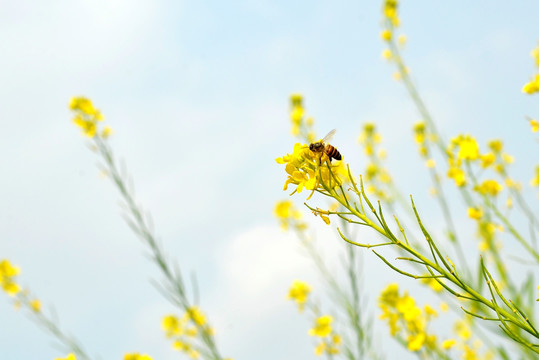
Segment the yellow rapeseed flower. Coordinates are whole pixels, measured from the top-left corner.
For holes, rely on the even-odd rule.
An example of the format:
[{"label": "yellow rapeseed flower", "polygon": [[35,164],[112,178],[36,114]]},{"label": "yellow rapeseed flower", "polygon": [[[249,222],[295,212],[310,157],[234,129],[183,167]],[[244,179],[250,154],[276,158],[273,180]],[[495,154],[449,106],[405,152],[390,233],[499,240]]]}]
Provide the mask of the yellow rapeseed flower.
[{"label": "yellow rapeseed flower", "polygon": [[112,131],[110,127],[105,127],[100,134],[98,131],[98,122],[103,121],[104,117],[99,110],[95,108],[91,101],[87,98],[83,97],[73,97],[70,102],[69,107],[74,113],[73,121],[75,125],[82,129],[83,134],[88,137],[92,138],[98,135],[105,139],[111,135]]},{"label": "yellow rapeseed flower", "polygon": [[531,186],[535,187],[539,186],[539,166],[536,166],[535,169],[535,174],[534,178],[530,181]]},{"label": "yellow rapeseed flower", "polygon": [[469,135],[460,135],[456,138],[452,139],[452,143],[458,147],[458,151],[457,158],[464,160],[476,160],[479,156],[479,147],[475,139]]},{"label": "yellow rapeseed flower", "polygon": [[11,278],[17,276],[20,272],[20,268],[16,267],[18,266],[13,266],[7,259],[3,259],[0,263],[0,277]]},{"label": "yellow rapeseed flower", "polygon": [[332,329],[331,324],[333,320],[332,316],[328,315],[324,315],[320,317],[318,317],[315,321],[315,326],[309,330],[308,334],[312,336],[323,337],[327,336],[331,333]]},{"label": "yellow rapeseed flower", "polygon": [[33,311],[37,313],[41,311],[41,302],[37,299],[30,301],[30,306],[32,310]]},{"label": "yellow rapeseed flower", "polygon": [[455,331],[459,337],[463,340],[469,340],[471,337],[472,333],[469,325],[467,321],[465,320],[460,320],[455,323]]},{"label": "yellow rapeseed flower", "polygon": [[295,93],[290,95],[290,100],[293,107],[298,106],[302,106],[303,98],[303,96],[302,95],[298,93]]},{"label": "yellow rapeseed flower", "polygon": [[203,326],[206,322],[206,318],[202,311],[196,306],[194,306],[187,309],[186,314],[189,319],[199,326]]},{"label": "yellow rapeseed flower", "polygon": [[294,206],[291,200],[286,200],[282,201],[278,201],[275,206],[274,213],[277,218],[283,219],[287,219],[295,216]]},{"label": "yellow rapeseed flower", "polygon": [[493,164],[495,162],[496,158],[496,157],[492,152],[488,152],[488,153],[480,155],[481,165],[482,168],[486,168]]},{"label": "yellow rapeseed flower", "polygon": [[432,278],[423,278],[422,277],[421,282],[427,285],[433,290],[436,292],[440,292],[444,289],[443,287],[436,279]]},{"label": "yellow rapeseed flower", "polygon": [[488,147],[495,153],[500,153],[503,148],[503,142],[500,140],[492,140],[488,143]]},{"label": "yellow rapeseed flower", "polygon": [[449,309],[449,305],[445,302],[441,302],[440,305],[440,310],[443,312],[447,312]]},{"label": "yellow rapeseed flower", "polygon": [[466,185],[466,179],[464,171],[461,168],[457,167],[450,167],[447,173],[448,177],[453,179],[458,187],[461,187]]},{"label": "yellow rapeseed flower", "polygon": [[3,259],[0,263],[0,285],[5,292],[10,296],[14,296],[20,291],[20,287],[15,281],[15,277],[20,273],[20,269],[17,267],[12,265],[7,259]]},{"label": "yellow rapeseed flower", "polygon": [[385,41],[390,41],[392,37],[392,32],[390,30],[386,29],[380,33],[380,37]]},{"label": "yellow rapeseed flower", "polygon": [[288,299],[292,300],[296,302],[300,311],[302,311],[307,300],[308,296],[311,291],[311,287],[305,282],[298,280],[294,280],[288,294]]},{"label": "yellow rapeseed flower", "polygon": [[539,91],[539,74],[537,75],[535,75],[535,77],[523,86],[522,91],[524,93],[529,94],[533,94]]},{"label": "yellow rapeseed flower", "polygon": [[154,360],[150,356],[146,354],[132,353],[126,353],[124,356],[124,360]]},{"label": "yellow rapeseed flower", "polygon": [[390,306],[391,307],[395,307],[397,303],[397,301],[399,297],[399,291],[398,284],[396,283],[391,283],[382,291],[378,299],[379,303]]},{"label": "yellow rapeseed flower", "polygon": [[450,349],[456,344],[456,340],[454,339],[448,339],[442,342],[442,348],[446,350]]},{"label": "yellow rapeseed flower", "polygon": [[473,219],[478,220],[483,216],[483,213],[481,209],[479,208],[471,207],[469,208],[468,209],[468,216]]},{"label": "yellow rapeseed flower", "polygon": [[419,333],[417,334],[409,335],[408,340],[408,350],[413,351],[417,351],[421,349],[426,340],[426,334],[424,333]]},{"label": "yellow rapeseed flower", "polygon": [[178,318],[174,315],[168,315],[163,318],[162,323],[162,327],[167,337],[171,337],[175,335],[181,335],[183,331],[183,325]]},{"label": "yellow rapeseed flower", "polygon": [[387,60],[389,60],[393,58],[393,55],[390,49],[384,49],[382,52],[382,57]]},{"label": "yellow rapeseed flower", "polygon": [[295,124],[300,124],[303,118],[304,114],[304,109],[300,106],[295,106],[292,110],[290,114],[290,117],[294,125]]},{"label": "yellow rapeseed flower", "polygon": [[484,195],[496,196],[499,192],[503,190],[503,186],[496,181],[497,180],[489,179],[491,180],[486,180],[484,181],[479,185],[474,188],[475,190]]},{"label": "yellow rapeseed flower", "polygon": [[400,46],[404,46],[406,44],[407,40],[407,39],[406,35],[402,34],[398,36],[398,42]]},{"label": "yellow rapeseed flower", "polygon": [[531,119],[529,120],[531,128],[534,133],[539,131],[539,121],[538,121],[535,119]]},{"label": "yellow rapeseed flower", "polygon": [[324,353],[327,347],[327,345],[325,341],[321,341],[314,349],[315,355],[320,356]]},{"label": "yellow rapeseed flower", "polygon": [[55,360],[76,360],[76,356],[72,353],[68,354],[65,358],[55,358]]}]

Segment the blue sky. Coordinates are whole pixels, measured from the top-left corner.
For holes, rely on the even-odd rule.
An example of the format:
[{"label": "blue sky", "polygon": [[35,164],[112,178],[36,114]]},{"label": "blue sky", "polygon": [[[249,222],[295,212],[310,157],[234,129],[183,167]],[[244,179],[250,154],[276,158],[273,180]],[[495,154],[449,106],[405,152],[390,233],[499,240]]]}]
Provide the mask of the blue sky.
[{"label": "blue sky", "polygon": [[[144,351],[158,359],[178,358],[160,332],[160,318],[174,310],[148,282],[160,276],[146,259],[144,249],[122,221],[116,193],[111,184],[97,175],[96,160],[71,122],[67,106],[70,97],[81,94],[92,98],[116,132],[111,143],[118,156],[124,159],[135,180],[138,198],[152,213],[161,240],[186,273],[196,272],[204,309],[215,323],[224,353],[237,359],[314,358],[311,341],[306,334],[309,324],[284,297],[292,279],[302,278],[318,284],[313,268],[300,252],[298,243],[290,234],[282,233],[272,215],[274,202],[287,196],[281,189],[286,175],[273,159],[292,150],[294,141],[289,134],[288,97],[293,91],[305,94],[307,112],[314,116],[319,134],[338,128],[334,143],[359,173],[363,161],[356,140],[363,122],[377,122],[389,154],[388,165],[405,193],[413,193],[435,228],[442,221],[426,191],[429,183],[416,173],[424,170],[412,142],[411,127],[419,118],[404,90],[391,76],[393,69],[381,59],[380,2],[188,1],[0,1],[0,42],[4,50],[0,60],[2,137],[0,155],[4,169],[0,189],[3,206],[0,212],[0,258],[7,257],[22,268],[22,285],[28,285],[47,304],[54,304],[64,328],[78,337],[92,354],[100,354],[103,359],[120,359],[125,351]],[[465,132],[474,134],[483,145],[490,138],[504,137],[508,152],[515,156],[514,173],[526,184],[532,176],[532,164],[537,161],[537,147],[523,116],[538,116],[537,99],[522,94],[519,89],[535,71],[529,53],[539,39],[538,2],[404,2],[401,7],[402,29],[409,39],[404,55],[417,86],[446,137]],[[0,355],[5,360],[48,359],[64,355],[49,344],[51,339],[5,300],[0,301]],[[365,252],[366,291],[373,302],[381,288],[398,277]],[[314,222],[321,230],[320,240],[330,263],[338,264],[340,244],[330,229]],[[388,357],[400,350],[389,339],[383,339]],[[461,226],[473,233],[472,224],[463,217]],[[380,342],[388,329],[379,327]]]}]

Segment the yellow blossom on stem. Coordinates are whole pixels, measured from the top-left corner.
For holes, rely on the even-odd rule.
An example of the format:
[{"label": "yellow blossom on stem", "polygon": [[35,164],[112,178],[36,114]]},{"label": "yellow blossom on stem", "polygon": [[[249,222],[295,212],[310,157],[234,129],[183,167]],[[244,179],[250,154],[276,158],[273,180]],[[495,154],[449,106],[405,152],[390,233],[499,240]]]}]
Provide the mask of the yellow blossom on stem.
[{"label": "yellow blossom on stem", "polygon": [[468,216],[473,219],[478,220],[483,216],[483,213],[481,209],[473,207],[469,207],[471,208],[468,208]]},{"label": "yellow blossom on stem", "polygon": [[495,162],[496,158],[496,156],[491,152],[488,153],[480,155],[481,165],[482,168],[486,168],[493,164]]},{"label": "yellow blossom on stem", "polygon": [[461,168],[457,167],[450,167],[447,174],[448,177],[453,179],[454,180],[456,185],[460,187],[465,186],[466,184],[466,179],[464,171]]},{"label": "yellow blossom on stem", "polygon": [[108,138],[112,133],[112,129],[107,126],[99,133],[98,130],[98,122],[103,121],[104,117],[100,111],[94,107],[93,103],[88,98],[82,97],[73,97],[70,102],[69,107],[74,113],[73,121],[75,125],[82,129],[83,134],[88,137],[92,138],[96,136],[100,136],[104,139]]},{"label": "yellow blossom on stem", "polygon": [[449,309],[449,305],[445,302],[441,302],[440,305],[440,310],[443,312],[447,312]]},{"label": "yellow blossom on stem", "polygon": [[529,94],[533,94],[537,92],[539,92],[539,74],[538,74],[523,86],[522,91],[524,93]]},{"label": "yellow blossom on stem", "polygon": [[132,353],[126,353],[124,356],[124,360],[154,360],[150,356],[146,354]]},{"label": "yellow blossom on stem", "polygon": [[162,323],[162,327],[167,337],[171,337],[174,335],[181,335],[183,326],[177,317],[173,315],[168,315],[163,318]]},{"label": "yellow blossom on stem", "polygon": [[451,142],[450,149],[455,147],[459,147],[458,148],[457,158],[463,160],[476,160],[479,156],[479,147],[475,139],[469,135],[460,135],[457,137],[452,139]]},{"label": "yellow blossom on stem", "polygon": [[468,321],[464,320],[460,320],[455,323],[455,325],[454,329],[457,334],[462,340],[466,340],[470,339],[472,334],[471,331]]},{"label": "yellow blossom on stem", "polygon": [[501,152],[503,148],[503,142],[500,140],[492,140],[488,143],[488,147],[496,154]]},{"label": "yellow blossom on stem", "polygon": [[450,349],[456,344],[456,340],[454,339],[448,339],[442,342],[442,348],[446,350]]},{"label": "yellow blossom on stem", "polygon": [[433,290],[436,292],[440,292],[444,289],[443,287],[436,279],[432,278],[423,278],[422,277],[421,282],[427,285]]},{"label": "yellow blossom on stem", "polygon": [[539,186],[539,165],[535,167],[535,174],[534,178],[530,181],[531,186],[535,187]]},{"label": "yellow blossom on stem", "polygon": [[32,310],[33,311],[37,313],[41,311],[41,302],[37,299],[30,301],[30,306]]},{"label": "yellow blossom on stem", "polygon": [[407,39],[406,35],[402,34],[400,36],[399,34],[398,40],[397,40],[400,46],[404,46],[406,44],[407,40]]},{"label": "yellow blossom on stem", "polygon": [[390,41],[392,37],[392,32],[390,30],[386,29],[380,33],[380,37],[385,41]]},{"label": "yellow blossom on stem", "polygon": [[393,55],[390,49],[384,49],[382,52],[382,57],[387,60],[391,60],[393,57]]},{"label": "yellow blossom on stem", "polygon": [[328,315],[324,315],[322,316],[317,318],[315,322],[315,326],[309,330],[308,334],[312,336],[323,337],[324,337],[330,334],[332,330],[331,324],[333,320],[332,316]]},{"label": "yellow blossom on stem", "polygon": [[294,280],[288,294],[288,299],[292,300],[296,302],[300,311],[303,310],[308,298],[308,295],[311,291],[311,287],[305,282],[298,280]]},{"label": "yellow blossom on stem", "polygon": [[193,307],[188,308],[186,312],[187,317],[197,325],[200,326],[204,325],[206,322],[206,318],[204,314],[202,312],[197,306],[193,306]]},{"label": "yellow blossom on stem", "polygon": [[539,121],[535,119],[529,119],[529,121],[531,128],[532,132],[534,132],[534,133],[539,131]]},{"label": "yellow blossom on stem", "polygon": [[20,273],[20,269],[17,267],[12,265],[7,259],[3,259],[0,263],[0,285],[5,292],[10,296],[15,296],[20,290],[20,286],[16,283],[14,278]]},{"label": "yellow blossom on stem", "polygon": [[69,354],[64,358],[55,358],[55,360],[76,360],[76,358],[75,354],[71,353]]},{"label": "yellow blossom on stem", "polygon": [[503,186],[496,181],[497,180],[489,179],[491,180],[486,180],[476,187],[475,190],[484,195],[496,196],[499,192],[503,190]]}]

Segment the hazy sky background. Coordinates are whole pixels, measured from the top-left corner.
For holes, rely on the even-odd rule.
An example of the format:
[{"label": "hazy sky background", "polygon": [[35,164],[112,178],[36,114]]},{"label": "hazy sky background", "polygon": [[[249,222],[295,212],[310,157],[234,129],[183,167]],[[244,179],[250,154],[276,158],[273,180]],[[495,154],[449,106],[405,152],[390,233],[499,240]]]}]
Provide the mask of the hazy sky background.
[{"label": "hazy sky background", "polygon": [[[152,213],[158,233],[170,255],[178,260],[186,275],[196,272],[202,305],[216,329],[222,354],[238,359],[313,359],[313,341],[306,335],[311,322],[284,298],[292,280],[298,278],[313,282],[318,297],[328,309],[313,266],[301,253],[297,239],[281,231],[272,214],[274,202],[287,196],[282,190],[286,173],[273,159],[291,151],[295,141],[289,134],[288,97],[293,91],[305,94],[307,113],[314,116],[320,137],[333,128],[339,129],[334,143],[358,173],[365,162],[356,142],[362,122],[377,122],[389,155],[387,164],[405,194],[412,193],[433,231],[442,233],[442,220],[434,201],[427,195],[428,181],[411,136],[411,125],[420,119],[401,85],[392,79],[393,68],[381,59],[380,1],[299,2],[281,1],[143,1],[81,0],[27,1],[0,1],[0,81],[1,161],[0,258],[8,258],[23,269],[19,280],[47,304],[54,304],[64,329],[78,337],[90,354],[99,354],[104,359],[122,359],[125,352],[140,351],[162,360],[183,358],[172,350],[159,327],[162,316],[175,311],[148,281],[160,276],[145,256],[145,250],[122,220],[116,190],[108,180],[98,176],[97,159],[71,122],[67,105],[72,95],[90,96],[115,131],[111,142],[117,156],[124,159],[135,181],[138,198]],[[409,39],[404,55],[419,89],[445,136],[450,137],[464,131],[475,135],[484,147],[486,140],[503,136],[508,152],[517,158],[512,170],[526,185],[532,177],[538,150],[524,115],[539,116],[536,97],[526,96],[519,91],[535,70],[529,54],[539,38],[538,2],[453,1],[449,2],[404,2],[401,7],[402,29]],[[14,311],[6,296],[0,296],[0,356],[1,360],[52,359],[66,354],[50,346],[51,339],[22,313]],[[415,284],[396,275],[366,251],[361,251],[364,261],[364,291],[372,306],[380,290],[393,280],[412,290]],[[312,220],[321,230],[318,240],[336,272],[343,243],[318,219]],[[376,335],[388,358],[412,358],[391,341],[386,326],[379,326]],[[458,221],[463,235],[472,238],[473,224],[462,211]],[[364,230],[359,234],[365,242],[375,241],[374,233]],[[426,295],[418,301],[439,304],[439,300]],[[528,192],[533,202],[537,192]]]}]

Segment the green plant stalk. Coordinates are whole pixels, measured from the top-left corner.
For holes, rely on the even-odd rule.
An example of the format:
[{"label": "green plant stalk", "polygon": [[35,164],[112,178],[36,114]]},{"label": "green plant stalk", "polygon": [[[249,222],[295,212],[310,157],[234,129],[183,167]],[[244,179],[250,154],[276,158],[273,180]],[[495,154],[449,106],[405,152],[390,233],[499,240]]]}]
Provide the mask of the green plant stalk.
[{"label": "green plant stalk", "polygon": [[[99,137],[93,137],[99,154],[105,162],[107,172],[119,191],[122,198],[127,206],[125,219],[130,227],[149,249],[151,253],[151,259],[157,266],[164,276],[165,280],[163,288],[158,288],[163,295],[173,304],[184,312],[192,306],[187,298],[184,283],[178,268],[173,269],[171,265],[167,259],[163,250],[157,242],[150,225],[144,217],[142,213],[126,183],[125,178],[119,171],[113,156],[112,151],[106,142]],[[219,353],[213,337],[207,330],[206,327],[195,324],[209,355],[208,359],[219,360],[223,359]]]},{"label": "green plant stalk", "polygon": [[30,300],[26,294],[20,293],[16,299],[22,305],[30,311],[31,317],[37,324],[52,334],[57,341],[66,349],[66,352],[75,354],[79,360],[91,360],[91,358],[84,350],[82,346],[77,339],[64,333],[60,328],[58,324],[58,319],[54,319],[45,315],[41,310],[36,312],[31,308]]},{"label": "green plant stalk", "polygon": [[[333,188],[321,181],[321,185],[326,193],[330,194],[331,196],[368,226],[376,231],[416,259],[423,263],[428,271],[434,271],[464,291],[467,295],[459,294],[438,280],[442,286],[454,294],[457,298],[466,298],[477,301],[483,304],[500,315],[505,321],[509,321],[535,337],[539,339],[539,335],[532,326],[526,322],[522,322],[520,318],[485,298],[466,283],[460,279],[454,267],[449,265],[438,250],[427,231],[423,226],[418,215],[417,216],[418,222],[427,240],[437,254],[439,259],[444,266],[440,265],[434,256],[434,261],[429,259],[394,236],[387,226],[380,208],[379,212],[373,207],[366,195],[363,188],[359,192],[348,167],[349,177],[356,193],[361,193],[363,198],[382,227],[378,226],[367,216],[356,209],[356,206],[349,205],[349,200],[342,196]],[[346,241],[357,246],[370,248],[372,245],[356,243],[346,238],[338,228],[341,237]],[[403,271],[398,272],[417,279],[420,276],[407,273]],[[412,205],[417,214],[415,207],[412,201]],[[527,342],[522,338],[522,343]],[[539,354],[539,349],[534,350]],[[331,168],[328,167],[331,174]]]}]

